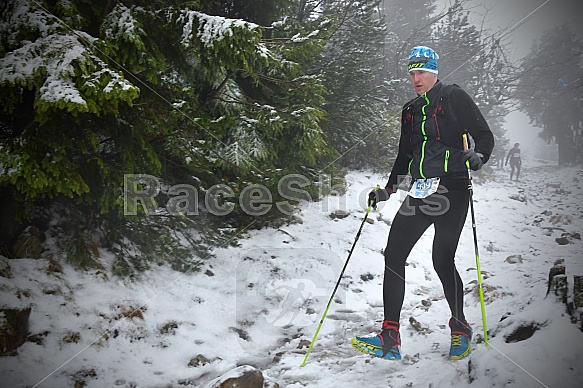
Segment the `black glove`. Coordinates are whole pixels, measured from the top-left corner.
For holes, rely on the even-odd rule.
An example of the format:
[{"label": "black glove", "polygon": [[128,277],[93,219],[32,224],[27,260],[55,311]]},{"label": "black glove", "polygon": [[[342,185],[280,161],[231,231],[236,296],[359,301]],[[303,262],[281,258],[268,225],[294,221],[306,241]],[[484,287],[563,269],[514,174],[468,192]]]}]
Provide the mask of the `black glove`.
[{"label": "black glove", "polygon": [[469,161],[470,166],[471,170],[475,171],[479,170],[482,166],[483,164],[483,160],[482,162],[483,155],[480,153],[478,153],[471,149],[470,149],[463,151],[463,160],[464,162]]},{"label": "black glove", "polygon": [[377,189],[370,192],[368,196],[368,205],[374,209],[376,210],[378,202],[385,201],[389,199],[391,193],[385,188],[381,189]]}]

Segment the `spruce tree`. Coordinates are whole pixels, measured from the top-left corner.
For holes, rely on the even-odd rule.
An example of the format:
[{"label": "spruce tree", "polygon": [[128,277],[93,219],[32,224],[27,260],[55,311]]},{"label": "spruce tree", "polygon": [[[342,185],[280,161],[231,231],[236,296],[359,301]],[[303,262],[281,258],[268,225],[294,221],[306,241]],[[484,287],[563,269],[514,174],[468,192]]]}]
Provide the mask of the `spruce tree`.
[{"label": "spruce tree", "polygon": [[[327,91],[325,108],[327,113],[326,121],[322,124],[329,142],[340,154],[339,160],[342,165],[356,168],[371,166],[372,160],[365,159],[363,155],[370,155],[371,148],[388,140],[383,137],[387,132],[388,122],[386,112],[385,99],[388,84],[382,79],[383,53],[381,49],[386,31],[385,23],[379,11],[379,0],[353,2],[333,1],[322,2],[321,14],[331,21],[328,27],[330,38],[321,57],[312,64],[311,71],[322,75],[324,85]],[[384,141],[379,140],[382,136]]]},{"label": "spruce tree", "polygon": [[[504,151],[507,141],[503,128],[504,118],[508,113],[511,96],[515,78],[515,68],[506,55],[507,49],[497,36],[485,28],[480,28],[472,23],[469,18],[469,12],[462,7],[447,15],[435,26],[435,47],[440,56],[440,70],[439,78],[444,82],[450,84],[455,83],[462,87],[474,100],[482,112],[495,136],[497,149]],[[502,157],[498,152],[497,157]]]},{"label": "spruce tree", "polygon": [[535,125],[544,128],[540,136],[547,141],[556,143],[558,147],[558,157],[559,165],[581,164],[583,160],[580,150],[583,143],[583,124],[580,113],[583,106],[583,75],[581,41],[570,26],[566,24],[546,31],[541,38],[534,43],[530,51],[522,61],[517,96],[523,110]]},{"label": "spruce tree", "polygon": [[[206,14],[203,10],[210,5],[204,2],[125,1],[121,3],[81,0],[63,2],[18,0],[8,0],[0,4],[0,99],[1,117],[0,188],[3,197],[22,205],[23,226],[59,214],[60,224],[48,232],[57,233],[62,250],[68,252],[69,261],[85,265],[100,265],[94,246],[106,247],[117,254],[116,268],[127,273],[148,267],[152,262],[169,262],[177,269],[190,269],[197,264],[213,241],[219,241],[224,230],[235,230],[258,217],[246,213],[233,198],[233,211],[223,217],[214,216],[204,205],[208,191],[218,183],[238,193],[247,185],[263,184],[275,195],[280,177],[317,168],[331,152],[319,123],[324,116],[324,87],[319,77],[307,73],[305,64],[323,48],[321,36],[281,20],[266,27],[244,19]],[[162,188],[152,204],[129,208],[124,192],[124,179],[136,173],[155,178]],[[197,196],[191,217],[169,214],[167,203],[171,202],[173,193],[167,189],[178,184],[190,186]],[[278,19],[281,1],[264,22]],[[230,2],[210,2],[229,11]],[[199,231],[196,241],[191,237],[192,228]],[[272,217],[282,217],[273,206]],[[12,236],[1,236],[7,244]]]}]

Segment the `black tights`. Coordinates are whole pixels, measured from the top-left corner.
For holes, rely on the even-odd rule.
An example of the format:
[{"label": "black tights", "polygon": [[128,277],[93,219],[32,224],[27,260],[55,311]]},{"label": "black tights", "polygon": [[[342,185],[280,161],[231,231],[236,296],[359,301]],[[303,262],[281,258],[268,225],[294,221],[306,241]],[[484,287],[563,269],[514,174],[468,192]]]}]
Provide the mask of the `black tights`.
[{"label": "black tights", "polygon": [[519,178],[521,163],[511,163],[510,165],[511,167],[510,180],[512,180],[515,169],[516,167],[516,180],[520,179]]},{"label": "black tights", "polygon": [[433,266],[442,283],[445,295],[453,318],[463,322],[465,319],[463,311],[463,284],[454,263],[454,258],[461,232],[466,219],[469,201],[469,192],[460,190],[454,190],[444,193],[436,193],[424,199],[416,199],[408,196],[403,203],[392,223],[385,252],[385,265],[383,294],[385,319],[399,322],[400,314],[404,299],[405,289],[405,262],[413,247],[429,226],[433,223],[435,230],[432,253]]}]

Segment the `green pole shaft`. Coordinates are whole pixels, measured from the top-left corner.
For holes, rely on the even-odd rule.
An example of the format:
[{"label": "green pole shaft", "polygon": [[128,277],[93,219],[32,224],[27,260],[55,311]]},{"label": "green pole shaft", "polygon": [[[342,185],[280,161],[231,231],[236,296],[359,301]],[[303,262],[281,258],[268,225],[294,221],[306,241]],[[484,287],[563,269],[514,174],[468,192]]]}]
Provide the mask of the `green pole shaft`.
[{"label": "green pole shaft", "polygon": [[[360,235],[369,213],[371,209],[370,205],[366,211],[365,215],[363,219],[347,258],[341,272],[337,282],[321,318],[319,324],[313,337],[303,361],[300,367],[304,367],[315,343],[319,332],[327,315],[329,309],[331,305],[336,292],[340,284],[342,278]],[[379,187],[377,185],[376,191]]]},{"label": "green pole shaft", "polygon": [[[474,241],[475,255],[477,274],[477,278],[478,290],[481,308],[481,312],[484,336],[484,342],[487,349],[489,346],[487,328],[485,305],[482,279],[480,262],[478,245],[477,232],[473,202],[473,189],[471,169],[469,161],[467,159],[466,163],[469,181],[468,183],[469,199],[471,214],[473,237]],[[468,150],[467,138],[466,134],[463,135],[464,150]]]},{"label": "green pole shaft", "polygon": [[473,203],[473,190],[470,182],[470,205],[472,221],[472,227],[474,239],[475,256],[476,262],[478,291],[480,300],[482,320],[484,335],[484,342],[487,349],[489,345],[488,340],[485,306],[483,287],[479,254],[478,247],[477,233]]},{"label": "green pole shaft", "polygon": [[318,326],[313,337],[306,354],[303,361],[300,367],[304,367],[310,354],[314,344],[316,340],[323,323],[330,307],[333,299],[334,293],[333,293],[325,309]]}]

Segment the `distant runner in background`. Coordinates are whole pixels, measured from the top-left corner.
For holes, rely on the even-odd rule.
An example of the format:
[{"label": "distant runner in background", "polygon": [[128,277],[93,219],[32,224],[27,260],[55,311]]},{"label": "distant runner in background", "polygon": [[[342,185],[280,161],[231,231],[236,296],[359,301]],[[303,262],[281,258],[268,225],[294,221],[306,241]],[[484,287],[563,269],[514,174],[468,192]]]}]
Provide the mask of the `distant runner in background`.
[{"label": "distant runner in background", "polygon": [[511,168],[510,179],[511,181],[516,167],[516,181],[518,181],[520,172],[521,164],[521,152],[519,148],[519,143],[515,143],[514,147],[509,152],[507,156],[505,165],[508,165],[509,161]]}]

